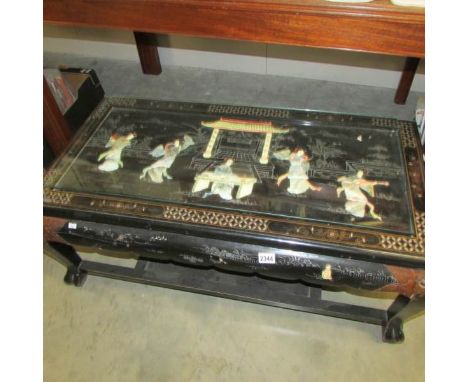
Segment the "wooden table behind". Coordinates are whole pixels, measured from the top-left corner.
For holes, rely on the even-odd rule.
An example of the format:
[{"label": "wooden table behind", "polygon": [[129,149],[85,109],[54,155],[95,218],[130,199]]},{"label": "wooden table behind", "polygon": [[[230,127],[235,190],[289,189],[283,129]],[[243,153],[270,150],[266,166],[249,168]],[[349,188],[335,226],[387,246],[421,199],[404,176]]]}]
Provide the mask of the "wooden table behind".
[{"label": "wooden table behind", "polygon": [[68,25],[125,29],[144,32],[176,34],[255,41],[269,43],[340,49],[416,57],[424,57],[425,20],[424,9],[409,7],[398,7],[391,4],[389,0],[376,0],[370,3],[352,4],[335,3],[322,0],[247,0],[242,1],[226,0],[44,0],[44,21],[56,24]]},{"label": "wooden table behind", "polygon": [[[161,68],[156,45],[153,41],[153,34],[176,34],[262,42],[267,43],[338,49],[402,56],[408,57],[394,101],[400,104],[405,102],[420,58],[425,56],[425,11],[420,8],[394,6],[387,0],[375,0],[370,3],[352,4],[328,2],[324,0],[123,0],[43,0],[43,18],[45,22],[58,25],[126,29],[134,32],[143,72],[149,74],[160,74]],[[58,126],[55,122],[47,125]]]}]

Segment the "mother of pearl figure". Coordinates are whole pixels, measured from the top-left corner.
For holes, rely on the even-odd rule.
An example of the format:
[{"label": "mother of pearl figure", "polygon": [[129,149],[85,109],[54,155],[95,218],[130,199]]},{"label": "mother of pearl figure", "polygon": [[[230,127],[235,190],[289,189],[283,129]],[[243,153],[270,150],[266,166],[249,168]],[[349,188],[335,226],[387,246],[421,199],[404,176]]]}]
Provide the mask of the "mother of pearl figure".
[{"label": "mother of pearl figure", "polygon": [[123,149],[130,145],[133,138],[137,135],[133,133],[130,133],[125,136],[120,136],[116,134],[112,134],[111,138],[110,138],[105,147],[110,149],[100,154],[98,158],[99,163],[102,159],[106,160],[100,165],[97,167],[102,171],[110,172],[116,170],[120,167],[123,167],[123,163],[121,159],[121,156]]},{"label": "mother of pearl figure", "polygon": [[309,180],[308,173],[310,166],[308,157],[302,149],[298,149],[292,152],[288,149],[285,149],[274,154],[274,157],[281,160],[289,160],[290,164],[288,172],[279,176],[277,180],[277,185],[280,186],[283,181],[287,178],[290,183],[287,191],[292,194],[301,194],[310,189],[313,191],[320,191],[321,187],[316,185],[311,181]]}]

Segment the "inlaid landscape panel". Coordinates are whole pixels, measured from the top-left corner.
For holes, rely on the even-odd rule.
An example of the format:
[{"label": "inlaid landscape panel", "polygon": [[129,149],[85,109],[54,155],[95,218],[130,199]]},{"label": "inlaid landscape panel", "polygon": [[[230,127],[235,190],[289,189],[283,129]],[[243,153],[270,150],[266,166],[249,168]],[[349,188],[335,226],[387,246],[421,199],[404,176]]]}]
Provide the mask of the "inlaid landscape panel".
[{"label": "inlaid landscape panel", "polygon": [[191,111],[172,111],[147,108],[112,107],[75,158],[70,158],[70,165],[54,185],[56,189],[179,204],[271,215],[301,220],[361,227],[405,234],[413,234],[407,176],[401,150],[399,133],[396,128],[339,124],[322,124],[312,119],[285,118],[223,115],[218,113]]}]

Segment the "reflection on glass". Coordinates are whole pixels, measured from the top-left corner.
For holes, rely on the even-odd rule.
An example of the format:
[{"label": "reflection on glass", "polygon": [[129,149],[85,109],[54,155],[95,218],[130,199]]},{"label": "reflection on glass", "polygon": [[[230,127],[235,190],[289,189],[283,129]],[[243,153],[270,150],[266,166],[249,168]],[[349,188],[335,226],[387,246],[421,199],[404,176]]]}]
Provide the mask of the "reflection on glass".
[{"label": "reflection on glass", "polygon": [[76,157],[54,187],[64,190],[191,205],[281,216],[290,218],[358,226],[404,233],[412,233],[406,179],[397,129],[322,125],[308,120],[262,119],[254,120],[226,118],[204,113],[164,111],[113,107]]}]

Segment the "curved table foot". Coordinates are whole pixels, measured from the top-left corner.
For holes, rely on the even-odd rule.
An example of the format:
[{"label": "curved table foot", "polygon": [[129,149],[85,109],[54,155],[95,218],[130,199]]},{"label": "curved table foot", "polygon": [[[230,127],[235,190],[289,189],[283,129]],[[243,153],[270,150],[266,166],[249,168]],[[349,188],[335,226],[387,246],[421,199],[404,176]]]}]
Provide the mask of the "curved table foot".
[{"label": "curved table foot", "polygon": [[74,267],[69,267],[71,268],[68,268],[67,272],[64,278],[64,282],[67,284],[72,285],[79,287],[83,286],[87,278],[87,273],[78,269]]},{"label": "curved table foot", "polygon": [[390,343],[401,343],[404,341],[403,322],[399,320],[394,320],[389,322],[384,326],[382,328],[382,338],[383,342]]},{"label": "curved table foot", "polygon": [[387,321],[382,327],[382,336],[383,342],[392,343],[400,343],[404,341],[403,322],[410,319],[424,310],[424,297],[415,297],[411,298],[401,295],[399,295],[387,311]]}]

